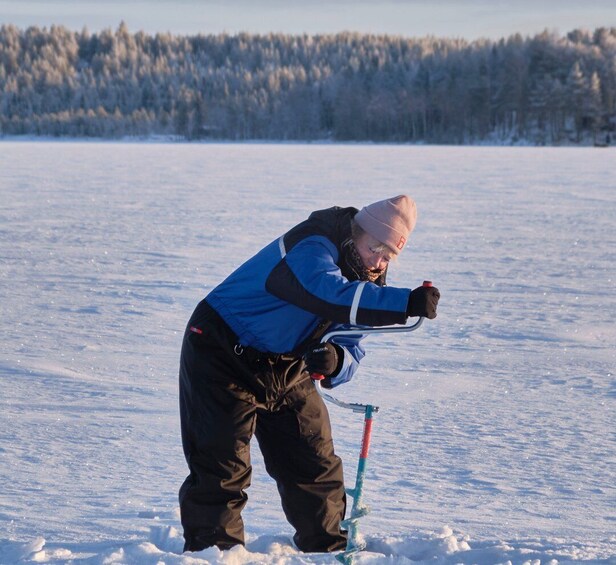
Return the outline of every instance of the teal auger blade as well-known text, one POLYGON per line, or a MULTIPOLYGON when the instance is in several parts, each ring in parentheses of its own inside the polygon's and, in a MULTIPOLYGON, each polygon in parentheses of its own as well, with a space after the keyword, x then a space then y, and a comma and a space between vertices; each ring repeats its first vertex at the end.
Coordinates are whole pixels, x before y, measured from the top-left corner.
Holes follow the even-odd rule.
POLYGON ((352 565, 355 554, 362 551, 366 548, 366 544, 367 543, 363 542, 359 544, 346 549, 343 553, 336 555, 336 559, 346 565, 352 565))
POLYGON ((364 507, 345 520, 341 521, 341 526, 346 527, 350 526, 350 525, 355 523, 361 518, 367 515, 370 511, 369 507, 364 507))

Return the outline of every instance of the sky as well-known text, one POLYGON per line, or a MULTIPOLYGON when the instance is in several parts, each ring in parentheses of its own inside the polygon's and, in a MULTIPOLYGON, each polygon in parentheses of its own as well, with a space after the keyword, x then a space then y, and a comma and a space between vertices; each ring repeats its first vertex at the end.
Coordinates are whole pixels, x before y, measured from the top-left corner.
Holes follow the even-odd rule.
POLYGON ((243 31, 254 33, 279 32, 293 34, 314 34, 347 31, 415 37, 429 35, 475 39, 482 37, 494 39, 517 33, 532 35, 546 29, 563 34, 574 28, 616 27, 616 0, 386 0, 382 1, 352 0, 141 0, 131 1, 106 0, 0 0, 0 24, 13 24, 23 28, 34 25, 41 27, 57 24, 79 31, 85 26, 91 31, 117 27, 123 19, 130 31, 167 32, 182 34, 236 33, 243 31))

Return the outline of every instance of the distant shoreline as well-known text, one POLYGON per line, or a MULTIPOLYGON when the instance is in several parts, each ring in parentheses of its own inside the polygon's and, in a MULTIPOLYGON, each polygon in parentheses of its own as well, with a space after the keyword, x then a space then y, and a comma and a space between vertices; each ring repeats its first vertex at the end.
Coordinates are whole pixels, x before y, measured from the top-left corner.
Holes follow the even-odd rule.
POLYGON ((124 144, 181 145, 286 145, 295 146, 299 145, 320 146, 370 146, 381 147, 385 146, 432 147, 462 147, 543 148, 611 148, 616 147, 616 143, 608 145, 597 145, 591 140, 586 140, 580 143, 539 144, 526 140, 511 142, 486 141, 466 144, 415 142, 333 140, 283 140, 261 139, 243 140, 221 139, 203 139, 193 140, 171 135, 167 136, 156 135, 148 136, 127 136, 115 138, 95 137, 85 136, 81 137, 13 135, 0 136, 0 143, 60 143, 124 144))

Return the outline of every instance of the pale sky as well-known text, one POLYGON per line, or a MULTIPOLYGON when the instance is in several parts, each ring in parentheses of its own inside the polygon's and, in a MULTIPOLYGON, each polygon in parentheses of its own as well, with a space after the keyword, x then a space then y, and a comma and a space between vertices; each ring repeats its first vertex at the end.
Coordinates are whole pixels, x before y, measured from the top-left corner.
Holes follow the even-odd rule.
POLYGON ((616 27, 616 0, 388 0, 380 1, 354 0, 194 0, 0 0, 0 24, 14 24, 22 28, 34 25, 41 27, 59 24, 79 31, 86 25, 91 32, 108 27, 115 29, 123 19, 130 31, 167 32, 182 34, 212 33, 245 31, 255 33, 280 32, 294 34, 333 33, 344 30, 379 34, 383 33, 411 37, 430 35, 475 39, 479 37, 498 38, 518 32, 530 36, 545 29, 565 33, 576 28, 616 27))

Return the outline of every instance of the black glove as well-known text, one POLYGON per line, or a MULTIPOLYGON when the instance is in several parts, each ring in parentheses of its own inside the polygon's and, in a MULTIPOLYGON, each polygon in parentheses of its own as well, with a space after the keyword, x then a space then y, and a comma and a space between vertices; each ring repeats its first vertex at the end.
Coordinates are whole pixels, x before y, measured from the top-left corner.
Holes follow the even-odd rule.
POLYGON ((344 356, 344 352, 340 346, 328 342, 318 344, 310 348, 304 356, 304 360, 306 364, 306 370, 311 374, 315 373, 326 377, 338 372, 341 368, 344 356))
POLYGON ((437 316, 436 309, 440 296, 440 292, 436 287, 428 286, 422 286, 413 290, 409 297, 406 314, 411 317, 420 316, 426 317, 429 319, 433 319, 437 316))

